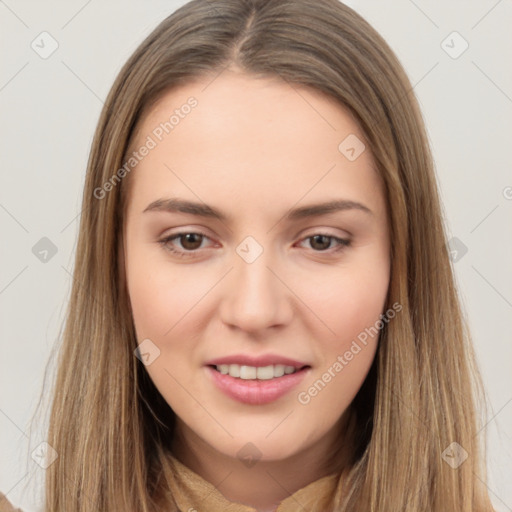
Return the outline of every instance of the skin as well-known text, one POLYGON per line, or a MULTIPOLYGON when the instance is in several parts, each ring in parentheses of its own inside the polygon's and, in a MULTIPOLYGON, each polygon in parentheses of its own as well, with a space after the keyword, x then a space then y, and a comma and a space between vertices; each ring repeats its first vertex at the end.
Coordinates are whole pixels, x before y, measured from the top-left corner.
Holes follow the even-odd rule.
POLYGON ((364 140, 361 130, 345 108, 315 90, 289 85, 276 79, 256 78, 230 68, 216 77, 189 83, 167 93, 142 121, 134 146, 140 147, 155 128, 193 95, 199 103, 132 171, 124 227, 124 262, 133 318, 139 343, 148 337, 161 353, 146 369, 156 386, 177 416, 177 433, 172 446, 177 458, 220 490, 227 498, 267 512, 294 492, 332 471, 325 464, 340 439, 340 426, 349 405, 360 388, 374 359, 378 341, 376 336, 316 395, 305 405, 298 402, 298 393, 308 390, 349 348, 360 332, 374 325, 383 313, 389 282, 389 231, 383 186, 368 148, 354 161, 349 161, 337 147, 351 133, 364 140), (241 404, 225 395, 212 384, 204 363, 214 358, 241 353, 255 355, 273 353, 302 361, 312 367, 298 387, 266 406, 241 404), (205 203, 229 216, 225 221, 178 212, 144 210, 152 201, 173 197, 205 203), (290 221, 284 217, 290 209, 335 199, 343 199, 363 203, 371 213, 356 208, 290 221), (235 251, 247 236, 253 237, 264 251, 250 264, 235 251), (236 453, 249 442, 256 446, 262 457, 250 468, 242 463, 236 453), (158 241, 178 232, 206 234, 191 241, 179 236, 165 246, 158 241), (334 238, 312 239, 317 233, 350 240, 350 245, 340 247, 334 238), (168 246, 193 255, 181 258, 169 251, 168 246))

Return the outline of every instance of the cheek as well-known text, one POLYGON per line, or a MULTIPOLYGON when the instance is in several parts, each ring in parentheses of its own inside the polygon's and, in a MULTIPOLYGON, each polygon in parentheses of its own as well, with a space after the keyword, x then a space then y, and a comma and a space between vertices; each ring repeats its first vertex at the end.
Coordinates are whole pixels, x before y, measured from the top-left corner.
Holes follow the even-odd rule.
POLYGON ((215 271, 200 271, 192 265, 178 269, 165 260, 166 254, 160 255, 139 247, 134 247, 126 266, 128 289, 138 344, 148 338, 157 348, 160 354, 146 368, 154 383, 167 401, 174 407, 191 399, 182 386, 195 395, 200 396, 200 391, 192 377, 192 372, 203 364, 198 346, 206 328, 211 310, 207 312, 205 308, 208 302, 208 294, 220 279, 215 271))
POLYGON ((330 352, 340 350, 355 337, 366 328, 374 325, 384 311, 389 283, 389 267, 386 258, 374 258, 371 262, 363 260, 356 265, 349 265, 341 267, 337 270, 311 276, 303 280, 305 286, 301 295, 306 298, 307 304, 319 319, 323 321, 325 334, 322 338, 326 341, 323 348, 330 352))
POLYGON ((358 266, 354 265, 324 279, 315 281, 314 293, 309 294, 311 309, 318 313, 324 325, 316 328, 316 343, 321 363, 304 383, 297 394, 297 402, 307 410, 313 411, 319 425, 333 423, 351 403, 365 379, 375 356, 382 322, 389 284, 389 269, 387 259, 375 259, 358 266))
POLYGON ((147 271, 147 265, 127 267, 128 287, 138 344, 147 338, 159 349, 159 355, 145 368, 153 382, 164 398, 176 411, 194 411, 197 404, 190 402, 190 393, 194 396, 201 396, 201 391, 191 377, 193 371, 200 363, 196 349, 200 333, 203 327, 198 320, 201 299, 212 285, 207 283, 202 283, 191 273, 169 270, 168 265, 149 265, 151 272, 147 271))
POLYGON ((171 269, 165 262, 150 261, 137 258, 136 253, 127 266, 127 272, 128 290, 138 339, 155 337, 156 341, 170 335, 174 336, 175 331, 183 329, 187 315, 198 303, 212 285, 198 276, 197 272, 193 272, 190 268, 176 271, 171 269))

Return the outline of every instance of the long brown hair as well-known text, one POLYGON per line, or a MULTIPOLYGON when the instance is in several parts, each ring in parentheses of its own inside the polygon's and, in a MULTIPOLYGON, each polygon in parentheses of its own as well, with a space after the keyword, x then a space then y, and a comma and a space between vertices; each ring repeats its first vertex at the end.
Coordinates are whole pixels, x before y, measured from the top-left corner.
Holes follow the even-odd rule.
POLYGON ((337 494, 336 510, 485 512, 493 510, 485 488, 484 446, 479 446, 479 410, 485 407, 482 383, 454 283, 432 159, 419 106, 402 66, 381 36, 354 11, 336 0, 193 0, 169 16, 147 37, 123 67, 106 100, 93 141, 87 171, 70 303, 60 350, 47 440, 60 456, 46 471, 46 510, 54 512, 157 510, 155 499, 164 455, 169 447, 176 416, 152 383, 142 363, 133 355, 137 342, 130 312, 120 252, 122 248, 123 206, 128 182, 118 170, 122 168, 138 125, 154 103, 172 88, 209 75, 212 80, 229 65, 253 76, 280 78, 293 86, 306 86, 324 93, 349 109, 362 130, 384 182, 390 221, 392 264, 388 302, 402 304, 402 312, 381 330, 378 350, 371 371, 351 406, 358 424, 351 469, 343 475, 343 491, 337 494), (468 459, 454 469, 442 455, 454 441, 468 453, 468 459))

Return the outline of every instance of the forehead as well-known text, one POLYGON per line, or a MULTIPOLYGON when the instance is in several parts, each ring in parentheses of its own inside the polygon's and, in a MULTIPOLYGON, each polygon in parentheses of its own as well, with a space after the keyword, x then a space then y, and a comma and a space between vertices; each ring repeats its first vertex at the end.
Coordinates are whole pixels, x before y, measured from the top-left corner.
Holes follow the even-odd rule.
POLYGON ((290 207, 305 198, 310 202, 346 196, 355 201, 370 202, 378 208, 383 208, 381 184, 368 147, 363 150, 364 135, 348 110, 334 100, 313 89, 290 84, 275 78, 258 78, 225 70, 219 76, 206 78, 175 88, 164 95, 144 118, 132 147, 136 150, 151 139, 153 148, 139 162, 133 172, 133 200, 140 202, 139 207, 161 197, 172 195, 197 200, 204 197, 216 197, 223 205, 236 202, 238 207, 254 210, 289 203, 290 207))

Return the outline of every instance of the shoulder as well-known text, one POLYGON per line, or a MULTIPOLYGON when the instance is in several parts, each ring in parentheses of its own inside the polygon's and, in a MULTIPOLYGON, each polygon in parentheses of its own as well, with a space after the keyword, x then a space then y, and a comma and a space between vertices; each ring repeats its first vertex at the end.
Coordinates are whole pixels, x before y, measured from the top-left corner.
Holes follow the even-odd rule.
POLYGON ((14 508, 13 506, 8 500, 5 496, 5 495, 0 492, 0 512, 23 512, 22 510, 18 508, 14 508))

